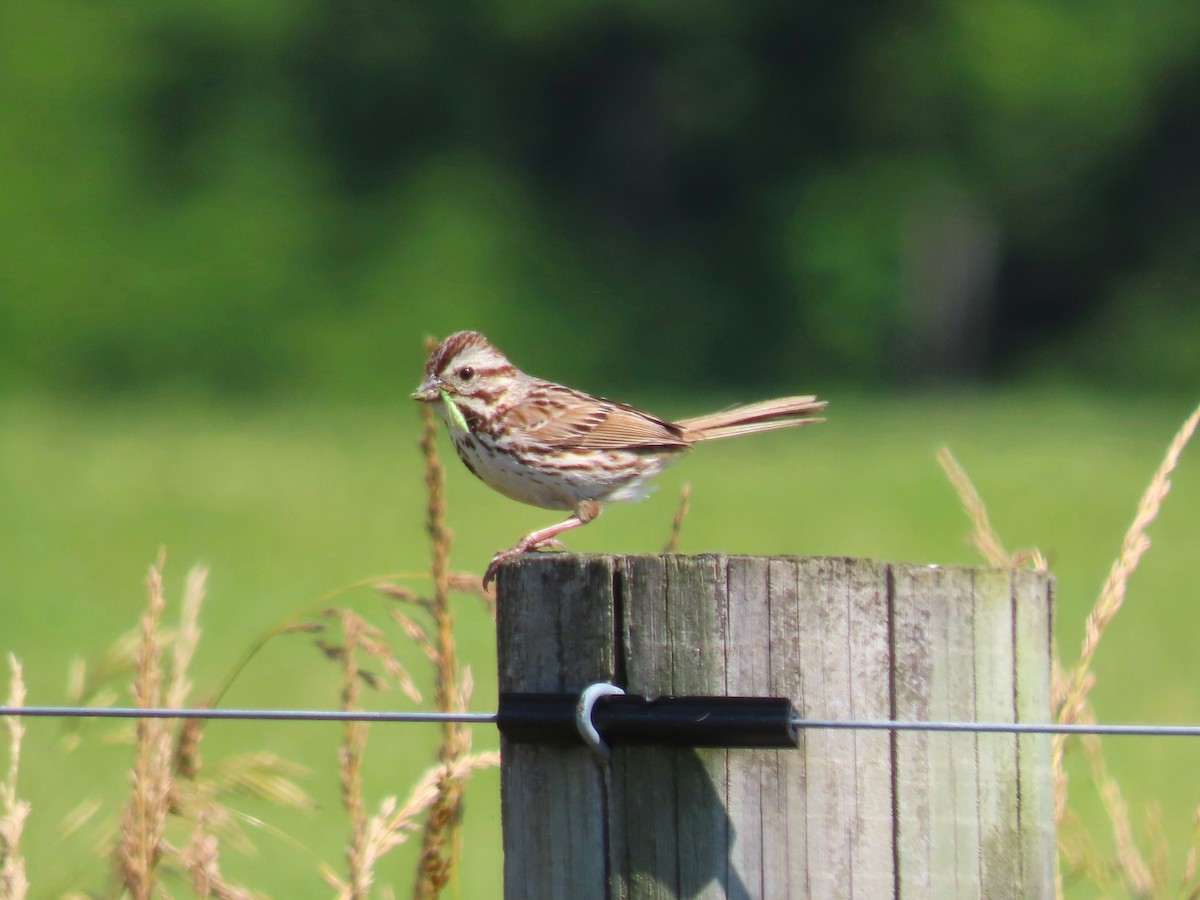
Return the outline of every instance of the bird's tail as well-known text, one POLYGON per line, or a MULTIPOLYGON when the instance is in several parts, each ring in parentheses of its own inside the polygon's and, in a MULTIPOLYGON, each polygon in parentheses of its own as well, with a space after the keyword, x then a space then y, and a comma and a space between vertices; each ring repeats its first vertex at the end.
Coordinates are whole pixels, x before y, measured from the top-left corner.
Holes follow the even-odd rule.
POLYGON ((718 439, 819 422, 824 419, 810 415, 824 409, 827 402, 818 400, 815 396, 796 396, 763 401, 709 414, 682 420, 676 423, 682 429, 687 440, 694 441, 718 439))

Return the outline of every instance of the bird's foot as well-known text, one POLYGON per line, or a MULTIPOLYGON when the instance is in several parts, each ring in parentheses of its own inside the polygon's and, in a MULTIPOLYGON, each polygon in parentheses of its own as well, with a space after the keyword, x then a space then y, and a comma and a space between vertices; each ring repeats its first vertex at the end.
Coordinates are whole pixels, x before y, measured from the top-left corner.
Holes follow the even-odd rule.
POLYGON ((486 591, 494 580, 500 565, 504 562, 528 552, 547 550, 562 552, 567 549, 562 542, 552 538, 540 540, 531 540, 527 537, 511 548, 499 551, 494 555, 487 568, 483 577, 482 584, 486 591))

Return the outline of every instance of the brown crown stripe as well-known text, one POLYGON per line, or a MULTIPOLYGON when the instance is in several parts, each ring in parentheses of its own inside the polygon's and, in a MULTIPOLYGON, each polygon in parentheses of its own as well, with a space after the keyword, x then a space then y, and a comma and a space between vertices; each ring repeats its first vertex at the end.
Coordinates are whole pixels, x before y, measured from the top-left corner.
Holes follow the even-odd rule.
POLYGON ((430 363, 430 372, 441 372, 452 359, 466 348, 473 345, 486 346, 487 342, 478 332, 461 331, 448 336, 442 343, 430 363))

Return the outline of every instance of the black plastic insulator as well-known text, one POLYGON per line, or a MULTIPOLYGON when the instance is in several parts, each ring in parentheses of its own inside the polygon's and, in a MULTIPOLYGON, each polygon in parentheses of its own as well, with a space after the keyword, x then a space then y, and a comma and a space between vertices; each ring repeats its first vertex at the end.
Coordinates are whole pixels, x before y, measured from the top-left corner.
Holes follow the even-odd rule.
MULTIPOLYGON (((789 698, 678 696, 666 696, 650 699, 630 694, 600 698, 593 709, 592 722, 604 741, 612 746, 651 745, 678 747, 795 748, 798 744, 798 731, 794 725, 795 713, 789 698)), ((512 742, 535 744, 583 744, 576 725, 577 695, 562 693, 509 693, 500 695, 497 720, 498 729, 512 742)))

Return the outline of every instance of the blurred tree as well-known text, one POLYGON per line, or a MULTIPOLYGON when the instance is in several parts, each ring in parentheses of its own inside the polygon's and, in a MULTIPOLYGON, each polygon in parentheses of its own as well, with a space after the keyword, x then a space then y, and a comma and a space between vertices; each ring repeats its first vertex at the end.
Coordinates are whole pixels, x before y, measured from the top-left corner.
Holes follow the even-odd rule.
POLYGON ((923 0, 901 7, 843 3, 524 3, 334 0, 101 5, 45 0, 0 12, 0 230, 0 371, 8 381, 58 388, 389 393, 408 381, 423 333, 478 326, 533 370, 609 391, 635 384, 803 387, 822 375, 866 383, 1038 370, 1100 380, 1117 371, 1103 359, 1118 335, 1130 385, 1195 389, 1197 356, 1179 335, 1196 326, 1200 19, 1186 1, 923 0))

